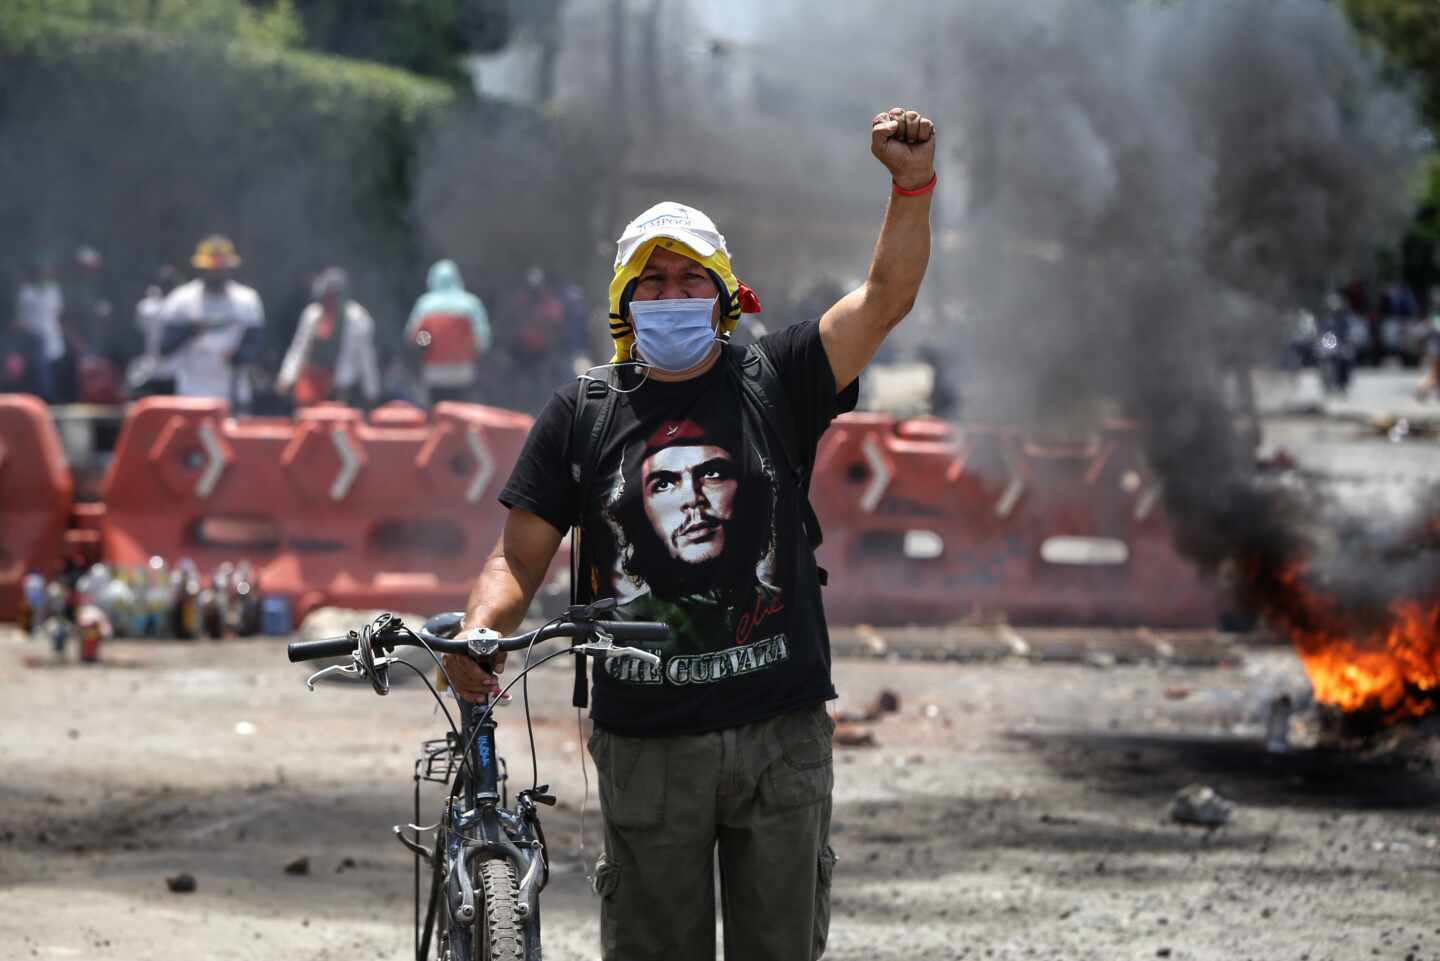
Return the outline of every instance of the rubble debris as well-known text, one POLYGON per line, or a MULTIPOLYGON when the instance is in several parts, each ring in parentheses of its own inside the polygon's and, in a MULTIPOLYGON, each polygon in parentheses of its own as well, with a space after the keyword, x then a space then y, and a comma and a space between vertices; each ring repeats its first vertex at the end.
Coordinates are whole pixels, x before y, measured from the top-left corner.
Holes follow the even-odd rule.
POLYGON ((890 689, 882 689, 861 711, 841 711, 836 716, 837 721, 843 723, 865 723, 874 721, 889 713, 897 713, 900 709, 900 698, 897 692, 890 689))
POLYGON ((1181 789, 1172 800, 1169 813, 1172 820, 1178 823, 1195 825, 1213 829, 1229 823, 1234 812, 1234 804, 1222 797, 1207 785, 1193 784, 1181 789))
POLYGON ((872 656, 881 657, 888 653, 888 645, 884 637, 869 624, 858 624, 855 628, 856 635, 864 643, 867 650, 872 656))
POLYGON ((1117 656, 1108 651, 1088 650, 1083 658, 1083 662, 1086 666, 1101 670, 1107 670, 1115 667, 1118 662, 1117 656))
POLYGON ((887 713, 897 713, 900 709, 900 698, 898 693, 890 689, 882 689, 866 708, 866 714, 873 719, 887 713))
POLYGON ((832 740, 835 745, 846 747, 859 747, 876 746, 876 742, 873 732, 859 724, 848 722, 841 722, 836 725, 832 740))
POLYGON ((1256 469, 1261 472, 1281 472, 1295 469, 1298 465, 1296 458, 1287 450, 1283 448, 1278 448, 1268 454, 1257 457, 1256 462, 1256 469))
POLYGON ((194 876, 188 873, 182 873, 166 878, 166 885, 171 893, 194 893, 197 889, 197 882, 194 876))
POLYGON ((308 875, 310 872, 310 859, 306 856, 302 855, 285 865, 284 872, 291 875, 308 875))
POLYGON ((343 873, 344 871, 356 868, 358 864, 354 857, 346 856, 338 863, 335 869, 335 873, 343 873))

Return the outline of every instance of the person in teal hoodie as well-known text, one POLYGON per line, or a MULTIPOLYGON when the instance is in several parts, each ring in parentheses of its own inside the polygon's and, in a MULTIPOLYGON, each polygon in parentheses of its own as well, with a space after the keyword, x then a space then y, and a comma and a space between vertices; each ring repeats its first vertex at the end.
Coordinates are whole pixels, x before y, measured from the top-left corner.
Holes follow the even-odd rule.
POLYGON ((480 298, 466 290, 459 269, 452 260, 440 260, 430 267, 427 282, 428 290, 417 299, 407 324, 406 340, 422 349, 422 378, 432 403, 443 401, 474 401, 478 358, 491 347, 491 330, 487 311, 480 298))

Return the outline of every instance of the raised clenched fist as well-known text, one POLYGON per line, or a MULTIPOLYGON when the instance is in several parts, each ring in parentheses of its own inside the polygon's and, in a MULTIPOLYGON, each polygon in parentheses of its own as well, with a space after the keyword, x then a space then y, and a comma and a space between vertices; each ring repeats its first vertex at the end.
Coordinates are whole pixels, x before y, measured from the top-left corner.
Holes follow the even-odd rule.
POLYGON ((934 163, 936 132, 934 122, 914 111, 899 106, 876 116, 872 122, 872 152, 891 173, 896 184, 903 189, 916 189, 927 184, 934 175, 934 163))

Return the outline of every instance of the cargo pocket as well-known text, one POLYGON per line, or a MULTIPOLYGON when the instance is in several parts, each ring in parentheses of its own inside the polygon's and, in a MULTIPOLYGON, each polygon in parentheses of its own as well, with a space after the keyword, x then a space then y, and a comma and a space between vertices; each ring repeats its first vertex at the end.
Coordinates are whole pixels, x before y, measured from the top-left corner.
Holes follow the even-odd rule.
POLYGON ((761 779, 760 792, 762 803, 770 811, 785 811, 810 805, 829 797, 833 788, 833 723, 823 706, 793 713, 777 720, 774 731, 779 743, 779 756, 770 765, 761 779))
POLYGON ((606 957, 614 956, 617 949, 619 924, 616 896, 621 882, 621 869, 619 865, 609 860, 606 854, 602 852, 596 864, 592 890, 601 898, 601 932, 602 946, 606 957))
POLYGON ((594 893, 603 899, 614 894, 619 885, 620 875, 620 866, 609 860, 606 854, 602 853, 597 860, 594 873, 593 886, 594 893))
POLYGON ((814 942, 812 961, 818 961, 823 955, 827 945, 831 913, 831 892, 833 871, 837 860, 836 854, 830 844, 825 844, 817 859, 817 880, 815 892, 814 921, 814 942))
POLYGON ((667 762, 666 744, 662 739, 624 737, 596 729, 589 740, 588 746, 595 763, 599 779, 602 812, 607 822, 614 827, 647 827, 661 824, 665 810, 667 762))

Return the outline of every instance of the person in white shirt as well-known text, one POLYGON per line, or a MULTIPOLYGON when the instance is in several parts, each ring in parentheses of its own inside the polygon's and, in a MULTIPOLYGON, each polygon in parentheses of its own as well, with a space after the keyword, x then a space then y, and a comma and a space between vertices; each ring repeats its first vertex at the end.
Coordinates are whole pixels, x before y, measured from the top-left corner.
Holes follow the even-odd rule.
POLYGON ((134 309, 134 321, 143 338, 143 350, 130 364, 127 373, 127 383, 132 395, 173 394, 175 390, 175 379, 171 360, 161 355, 160 347, 165 318, 165 301, 178 284, 179 274, 173 265, 165 264, 158 269, 153 282, 146 288, 145 293, 134 309))
POLYGON ((207 396, 231 400, 240 405, 249 403, 248 383, 234 377, 237 352, 247 338, 256 336, 264 324, 263 306, 256 291, 231 279, 231 274, 242 263, 230 240, 217 234, 201 241, 191 262, 200 277, 175 289, 165 300, 159 352, 171 361, 176 381, 176 393, 182 396, 207 396))
POLYGON ((331 266, 316 278, 313 289, 314 300, 302 313, 276 382, 276 389, 282 393, 292 393, 297 406, 310 406, 334 399, 360 399, 372 406, 379 398, 380 378, 374 336, 374 322, 365 308, 348 296, 348 276, 341 268, 331 266))
MULTIPOLYGON (((19 327, 40 338, 44 360, 51 370, 48 379, 54 393, 54 388, 67 380, 62 369, 66 361, 67 347, 61 323, 64 301, 60 287, 55 280, 53 268, 49 264, 38 262, 27 265, 24 281, 17 292, 16 307, 16 319, 19 327)), ((67 398, 48 396, 46 401, 57 402, 67 398)))

